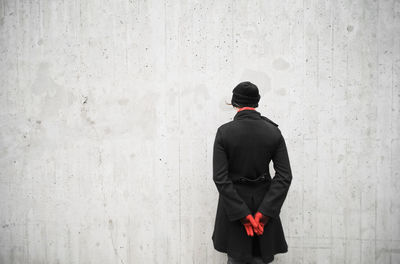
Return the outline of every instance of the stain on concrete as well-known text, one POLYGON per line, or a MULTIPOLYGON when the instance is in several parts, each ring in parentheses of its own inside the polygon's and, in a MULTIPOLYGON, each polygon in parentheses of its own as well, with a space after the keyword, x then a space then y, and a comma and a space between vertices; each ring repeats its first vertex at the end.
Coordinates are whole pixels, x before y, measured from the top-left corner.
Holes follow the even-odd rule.
POLYGON ((282 96, 285 96, 287 94, 287 90, 283 88, 282 88, 275 90, 275 94, 282 96))
POLYGON ((173 106, 177 103, 177 99, 179 95, 179 93, 178 92, 174 90, 170 90, 169 92, 168 90, 167 96, 168 106, 172 107, 173 106))
POLYGON ((264 94, 268 93, 271 89, 271 80, 268 74, 264 72, 260 71, 257 71, 249 69, 245 69, 242 73, 241 76, 241 80, 236 83, 238 83, 244 81, 249 81, 255 84, 258 88, 262 97, 263 93, 264 94))
POLYGON ((127 105, 129 103, 129 99, 125 98, 121 98, 123 99, 119 99, 118 102, 119 105, 127 105))
POLYGON ((50 70, 51 64, 47 62, 43 62, 38 65, 38 67, 35 80, 31 87, 31 89, 35 96, 36 116, 40 116, 42 120, 57 119, 60 110, 64 110, 72 105, 73 99, 73 94, 64 87, 56 83, 51 76, 50 70))
POLYGON ((135 104, 132 114, 132 118, 130 118, 134 123, 134 128, 140 130, 142 138, 153 140, 156 135, 158 127, 159 127, 158 122, 157 111, 156 113, 158 99, 160 95, 154 91, 147 91, 141 96, 140 96, 135 104))
POLYGON ((95 121, 91 119, 90 114, 89 116, 89 111, 86 107, 82 107, 81 110, 81 114, 80 114, 82 119, 86 121, 90 126, 91 124, 91 126, 95 124, 95 121))
POLYGON ((279 59, 275 59, 272 64, 274 69, 279 71, 283 71, 287 70, 290 66, 290 65, 287 61, 282 58, 277 58, 279 59))
POLYGON ((340 154, 342 155, 338 155, 337 163, 341 163, 343 161, 344 157, 344 155, 340 154))
POLYGON ((192 96, 193 101, 192 101, 196 106, 198 109, 202 109, 203 108, 205 104, 203 103, 210 99, 210 95, 207 87, 204 83, 200 83, 196 85, 193 92, 193 98, 192 96))
POLYGON ((208 100, 210 97, 207 86, 203 83, 199 83, 194 86, 184 86, 182 90, 181 97, 185 102, 189 102, 195 104, 199 107, 203 107, 204 103, 204 101, 208 100))
POLYGON ((242 40, 243 39, 246 43, 247 41, 248 47, 247 52, 249 56, 256 55, 259 57, 264 57, 269 48, 271 44, 268 40, 268 33, 269 35, 268 29, 264 27, 258 23, 252 23, 248 25, 247 24, 247 29, 244 31, 242 40))

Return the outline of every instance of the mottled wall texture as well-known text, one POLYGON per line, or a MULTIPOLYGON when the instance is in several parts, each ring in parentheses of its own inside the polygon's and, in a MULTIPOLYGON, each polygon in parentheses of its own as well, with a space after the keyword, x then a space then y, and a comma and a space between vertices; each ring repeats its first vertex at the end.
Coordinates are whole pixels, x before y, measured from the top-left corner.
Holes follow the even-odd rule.
POLYGON ((1 0, 0 5, 0 167, 0 263, 105 263, 126 264, 133 263, 226 264, 226 255, 214 250, 211 239, 217 203, 217 190, 212 179, 212 148, 217 127, 233 118, 235 111, 228 105, 233 87, 241 81, 248 80, 258 85, 261 95, 259 112, 278 123, 286 139, 293 172, 293 182, 281 213, 290 252, 276 256, 276 263, 346 263, 355 264, 378 263, 400 263, 400 7, 400 1, 368 0, 227 1, 45 0, 1 0))

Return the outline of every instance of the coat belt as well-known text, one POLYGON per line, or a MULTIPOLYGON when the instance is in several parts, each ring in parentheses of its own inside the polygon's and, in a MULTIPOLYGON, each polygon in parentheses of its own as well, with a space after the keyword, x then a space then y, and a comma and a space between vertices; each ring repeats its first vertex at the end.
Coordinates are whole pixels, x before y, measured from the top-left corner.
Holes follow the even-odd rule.
POLYGON ((267 173, 264 173, 258 177, 254 179, 247 178, 245 177, 240 177, 239 179, 232 181, 235 183, 257 183, 266 181, 266 176, 265 174, 267 173))

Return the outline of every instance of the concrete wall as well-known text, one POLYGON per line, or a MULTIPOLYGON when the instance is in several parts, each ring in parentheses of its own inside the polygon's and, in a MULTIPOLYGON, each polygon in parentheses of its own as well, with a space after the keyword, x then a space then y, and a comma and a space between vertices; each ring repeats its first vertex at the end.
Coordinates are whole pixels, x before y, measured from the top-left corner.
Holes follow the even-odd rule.
POLYGON ((217 126, 234 118, 235 111, 224 103, 229 102, 233 87, 240 81, 249 80, 258 85, 262 96, 259 111, 279 124, 287 140, 294 179, 281 215, 289 245, 289 253, 277 256, 277 263, 400 263, 400 136, 400 1, 371 1, 146 1, 124 0, 12 1, 2 0, 0 4, 0 88, 0 199, 0 263, 226 263, 226 255, 213 250, 211 237, 215 218, 217 191, 212 179, 212 146, 217 126))

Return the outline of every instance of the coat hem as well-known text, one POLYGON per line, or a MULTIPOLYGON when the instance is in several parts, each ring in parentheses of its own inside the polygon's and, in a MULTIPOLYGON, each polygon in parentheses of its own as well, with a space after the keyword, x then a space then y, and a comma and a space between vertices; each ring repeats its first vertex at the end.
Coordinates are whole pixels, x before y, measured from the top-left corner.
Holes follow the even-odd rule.
MULTIPOLYGON (((254 257, 251 255, 246 256, 240 255, 230 254, 227 249, 216 247, 214 243, 214 249, 219 252, 229 254, 231 257, 238 258, 244 261, 252 261, 250 260, 254 257)), ((268 255, 268 256, 266 259, 261 256, 261 257, 265 263, 269 263, 273 261, 275 256, 275 255, 280 254, 288 253, 288 247, 286 247, 286 248, 274 251, 272 254, 268 255)))

